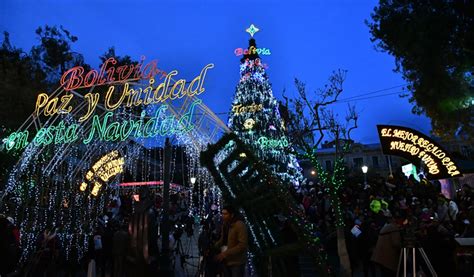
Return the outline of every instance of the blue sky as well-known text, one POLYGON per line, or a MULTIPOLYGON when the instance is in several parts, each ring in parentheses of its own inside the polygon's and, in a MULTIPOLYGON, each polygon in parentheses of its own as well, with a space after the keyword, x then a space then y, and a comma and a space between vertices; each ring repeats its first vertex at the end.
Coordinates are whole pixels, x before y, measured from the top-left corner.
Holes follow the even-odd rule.
MULTIPOLYGON (((231 0, 209 1, 106 1, 102 0, 88 1, 46 1, 42 0, 26 1, 2 0, 0 4, 0 31, 9 31, 12 44, 27 51, 38 42, 34 31, 39 25, 62 25, 79 39, 73 46, 73 50, 83 54, 87 63, 99 67, 99 58, 110 46, 115 46, 117 55, 128 55, 137 60, 144 54, 148 60, 158 59, 160 68, 168 72, 174 69, 180 71, 178 76, 189 80, 198 75, 202 67, 209 63, 215 63, 215 68, 210 70, 206 78, 206 92, 201 95, 204 103, 216 113, 229 112, 232 99, 239 77, 239 58, 234 55, 234 48, 247 47, 249 35, 244 30, 252 23, 261 29, 255 36, 258 47, 270 48, 272 55, 263 57, 263 62, 269 65, 268 72, 275 96, 280 99, 284 88, 290 96, 295 90, 293 82, 295 77, 305 82, 311 91, 323 86, 332 71, 339 68, 348 70, 344 93, 339 97, 343 99, 405 84, 400 74, 393 72, 394 58, 385 53, 377 52, 370 40, 370 33, 363 20, 367 20, 378 1, 235 1, 231 0)), ((376 124, 404 125, 428 134, 430 129, 429 119, 411 114, 411 106, 406 98, 398 98, 399 87, 366 96, 374 96, 391 93, 391 95, 371 98, 354 102, 360 114, 359 129, 352 133, 356 141, 371 143, 378 141, 376 124)), ((343 116, 347 106, 345 102, 334 105, 336 112, 343 116)), ((226 115, 221 116, 226 123, 226 115)))

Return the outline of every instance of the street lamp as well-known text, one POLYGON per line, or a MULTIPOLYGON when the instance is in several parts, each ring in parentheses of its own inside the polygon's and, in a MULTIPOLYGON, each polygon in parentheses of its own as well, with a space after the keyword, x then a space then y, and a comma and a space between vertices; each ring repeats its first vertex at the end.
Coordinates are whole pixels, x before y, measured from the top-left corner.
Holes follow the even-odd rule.
POLYGON ((361 167, 363 174, 364 172, 364 184, 367 185, 367 178, 368 166, 364 165, 361 167))

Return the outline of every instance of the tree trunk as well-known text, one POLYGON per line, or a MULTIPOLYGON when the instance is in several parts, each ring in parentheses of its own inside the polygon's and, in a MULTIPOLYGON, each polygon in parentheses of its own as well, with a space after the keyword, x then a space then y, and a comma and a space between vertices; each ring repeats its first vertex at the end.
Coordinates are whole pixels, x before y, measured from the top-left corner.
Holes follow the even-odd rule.
POLYGON ((345 238, 344 225, 344 219, 341 213, 341 202, 338 196, 337 191, 333 195, 333 199, 332 204, 335 215, 336 223, 337 242, 338 252, 340 267, 340 272, 339 276, 348 276, 348 277, 352 276, 351 271, 351 266, 346 244, 345 238))
POLYGON ((340 262, 340 276, 351 276, 351 268, 349 256, 347 250, 344 231, 344 227, 337 227, 337 238, 338 254, 340 262))

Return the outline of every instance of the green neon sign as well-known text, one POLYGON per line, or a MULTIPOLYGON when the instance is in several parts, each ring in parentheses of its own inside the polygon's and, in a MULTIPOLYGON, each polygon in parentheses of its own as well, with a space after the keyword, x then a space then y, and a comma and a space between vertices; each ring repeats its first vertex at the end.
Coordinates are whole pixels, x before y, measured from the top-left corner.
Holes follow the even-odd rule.
POLYGON ((92 120, 92 126, 87 138, 83 141, 84 145, 89 143, 97 136, 102 141, 123 141, 130 136, 137 138, 146 138, 158 136, 166 136, 184 134, 192 130, 194 127, 191 122, 195 106, 202 103, 202 100, 197 99, 191 104, 188 112, 178 119, 172 116, 166 116, 165 113, 168 108, 168 105, 161 105, 160 107, 152 117, 145 120, 145 112, 143 112, 139 120, 132 120, 110 123, 109 120, 113 113, 111 112, 106 113, 102 119, 97 115, 94 116, 92 120))
POLYGON ((257 141, 258 144, 263 148, 283 148, 288 147, 289 144, 287 139, 286 138, 278 139, 270 139, 264 136, 261 136, 257 141))
MULTIPOLYGON (((196 106, 202 103, 202 100, 196 99, 189 107, 188 111, 179 118, 167 115, 168 105, 161 105, 152 117, 145 118, 146 113, 142 112, 141 117, 137 120, 126 120, 119 122, 114 122, 110 120, 114 112, 108 112, 101 117, 98 115, 94 115, 92 121, 92 126, 87 135, 82 141, 84 144, 88 144, 97 138, 102 141, 123 141, 130 137, 139 138, 149 138, 159 136, 168 136, 186 134, 194 128, 192 121, 194 111, 196 106)), ((53 143, 56 144, 70 143, 78 140, 80 135, 83 131, 79 124, 72 124, 68 126, 62 121, 55 125, 41 128, 36 134, 32 141, 35 146, 45 146, 53 143)), ((29 132, 27 130, 20 132, 13 132, 6 138, 2 140, 6 151, 22 149, 28 145, 29 132)))

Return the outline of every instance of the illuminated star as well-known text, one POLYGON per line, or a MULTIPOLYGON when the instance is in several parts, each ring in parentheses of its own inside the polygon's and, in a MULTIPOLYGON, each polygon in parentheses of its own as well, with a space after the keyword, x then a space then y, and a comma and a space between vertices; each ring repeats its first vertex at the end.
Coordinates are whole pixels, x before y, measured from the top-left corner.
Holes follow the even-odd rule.
POLYGON ((246 29, 246 33, 247 32, 253 37, 254 34, 260 30, 252 24, 251 25, 250 27, 246 29))

